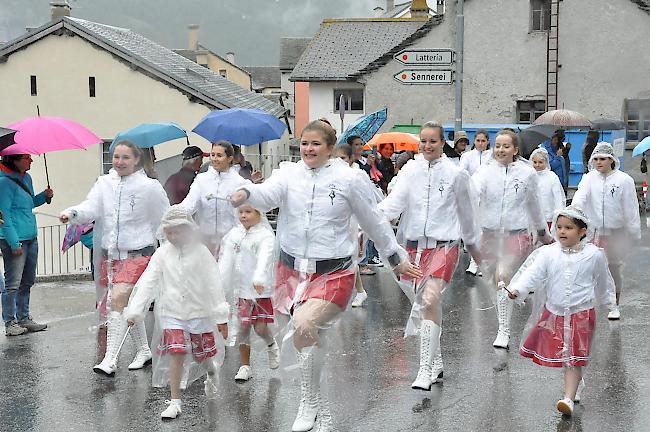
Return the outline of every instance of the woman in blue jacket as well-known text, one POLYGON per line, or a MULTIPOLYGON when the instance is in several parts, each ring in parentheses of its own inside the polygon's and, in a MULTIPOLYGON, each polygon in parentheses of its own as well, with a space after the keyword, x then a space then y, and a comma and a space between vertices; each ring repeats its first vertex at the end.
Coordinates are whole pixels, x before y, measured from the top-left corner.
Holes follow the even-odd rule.
POLYGON ((542 146, 548 152, 549 158, 549 169, 556 174, 566 192, 567 179, 566 168, 566 163, 562 153, 558 154, 558 150, 565 151, 563 150, 559 134, 554 134, 550 141, 546 141, 542 146))
POLYGON ((36 219, 31 210, 52 199, 53 191, 49 188, 34 196, 31 176, 26 172, 31 168, 32 158, 27 154, 3 156, 0 166, 0 208, 3 214, 4 223, 0 228, 0 249, 4 258, 5 272, 5 285, 1 292, 2 314, 7 336, 16 336, 24 333, 44 330, 48 325, 34 322, 29 313, 30 290, 35 280, 38 253, 37 230, 36 219))

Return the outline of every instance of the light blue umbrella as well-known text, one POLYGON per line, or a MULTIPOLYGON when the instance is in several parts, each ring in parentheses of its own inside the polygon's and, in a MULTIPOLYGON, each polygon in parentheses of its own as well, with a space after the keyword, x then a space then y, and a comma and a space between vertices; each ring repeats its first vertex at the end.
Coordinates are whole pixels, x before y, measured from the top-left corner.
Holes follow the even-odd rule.
POLYGON ((634 157, 642 155, 646 151, 650 150, 650 136, 646 136, 642 141, 637 144, 633 150, 632 156, 634 157))
POLYGON ((116 144, 121 141, 126 140, 130 141, 141 148, 150 148, 158 144, 172 140, 182 138, 186 138, 188 146, 187 132, 181 127, 173 122, 165 122, 161 123, 144 123, 125 131, 120 132, 114 139, 108 150, 112 152, 116 144))
POLYGON ((192 131, 203 137, 212 143, 222 140, 226 140, 233 144, 248 146, 272 140, 279 139, 287 128, 287 125, 276 117, 261 110, 253 109, 232 108, 223 110, 216 110, 209 113, 202 119, 192 131))
POLYGON ((343 143, 347 141, 348 137, 353 136, 358 136, 362 138, 365 144, 370 141, 370 140, 377 132, 387 119, 387 108, 382 109, 367 115, 360 118, 347 128, 343 134, 338 139, 337 143, 343 143))

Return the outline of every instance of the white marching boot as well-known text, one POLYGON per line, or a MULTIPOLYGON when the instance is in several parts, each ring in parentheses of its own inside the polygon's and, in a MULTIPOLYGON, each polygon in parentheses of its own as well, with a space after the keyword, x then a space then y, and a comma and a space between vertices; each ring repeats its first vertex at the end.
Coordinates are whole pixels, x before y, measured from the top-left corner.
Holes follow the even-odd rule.
POLYGON ((319 401, 319 405, 317 417, 318 417, 318 422, 313 432, 333 432, 334 430, 328 399, 323 393, 324 389, 321 388, 319 401))
POLYGON ((152 354, 148 343, 145 324, 144 321, 137 321, 132 327, 130 331, 135 345, 137 349, 137 353, 133 361, 129 364, 128 369, 131 370, 136 370, 141 369, 152 362, 152 354))
POLYGON ((438 353, 441 328, 430 320, 423 320, 420 329, 420 367, 416 378, 411 387, 414 389, 429 391, 433 382, 432 377, 432 370, 434 354, 438 353))
POLYGON ((300 362, 301 376, 301 398, 297 416, 292 426, 292 432, 307 432, 314 428, 318 414, 319 402, 320 376, 323 362, 322 353, 315 353, 317 350, 313 347, 307 352, 298 352, 297 357, 300 362))
POLYGON ((499 326, 497 335, 493 343, 494 347, 499 348, 508 349, 510 337, 510 323, 513 306, 513 302, 509 300, 506 291, 501 289, 497 291, 496 302, 497 315, 499 326))
POLYGON ((127 329, 127 322, 122 317, 122 313, 112 311, 108 313, 106 351, 103 360, 92 368, 94 372, 109 376, 113 376, 117 366, 117 351, 127 329))
POLYGON ((434 358, 432 367, 431 372, 431 378, 432 384, 442 382, 443 380, 443 364, 441 352, 440 339, 442 331, 441 326, 438 341, 438 347, 436 353, 434 354, 434 358))

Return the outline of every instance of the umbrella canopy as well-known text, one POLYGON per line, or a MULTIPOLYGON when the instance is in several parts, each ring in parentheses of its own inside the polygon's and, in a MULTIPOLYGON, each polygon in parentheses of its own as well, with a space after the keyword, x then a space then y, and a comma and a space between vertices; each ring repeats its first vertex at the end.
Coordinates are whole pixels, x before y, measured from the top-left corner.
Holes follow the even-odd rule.
POLYGON ((343 143, 347 141, 348 137, 353 136, 360 136, 365 143, 370 141, 387 119, 387 108, 382 109, 377 111, 362 117, 361 117, 346 129, 344 133, 338 139, 337 143, 343 143))
POLYGON ((122 132, 117 135, 109 147, 111 153, 118 142, 126 140, 132 142, 140 148, 150 148, 158 144, 180 138, 187 138, 187 133, 182 127, 172 122, 165 122, 161 123, 144 123, 122 132))
POLYGON ((0 155, 23 154, 38 155, 54 151, 77 149, 85 149, 91 145, 100 143, 103 141, 87 128, 71 120, 59 117, 38 116, 29 118, 12 124, 7 127, 17 130, 15 137, 15 144, 1 151, 0 155))
POLYGON ((646 151, 650 150, 650 136, 647 136, 641 141, 637 144, 633 150, 632 156, 634 157, 642 155, 646 151))
POLYGON ((592 129, 597 130, 617 130, 626 129, 626 124, 622 121, 614 119, 604 118, 599 118, 597 119, 591 120, 592 125, 592 129))
POLYGON ((561 109, 559 110, 554 110, 546 112, 534 121, 533 125, 539 125, 543 124, 548 125, 553 125, 559 128, 590 128, 592 125, 590 121, 583 115, 575 111, 561 109))
POLYGON ((519 132, 520 146, 520 153, 525 157, 531 153, 540 144, 552 137, 558 127, 551 125, 541 124, 543 125, 535 125, 527 127, 519 132))
POLYGON ((203 118, 192 131, 203 137, 212 143, 222 140, 226 140, 234 144, 248 146, 272 140, 279 139, 287 128, 286 124, 277 118, 261 110, 233 108, 234 109, 218 110, 212 111, 203 118))
POLYGON ((15 130, 0 127, 0 151, 14 144, 15 144, 14 136, 16 132, 15 130))
POLYGON ((374 147, 378 147, 382 144, 393 144, 395 151, 409 151, 418 152, 419 146, 419 140, 417 136, 409 133, 399 132, 389 132, 377 134, 363 147, 368 150, 374 147))

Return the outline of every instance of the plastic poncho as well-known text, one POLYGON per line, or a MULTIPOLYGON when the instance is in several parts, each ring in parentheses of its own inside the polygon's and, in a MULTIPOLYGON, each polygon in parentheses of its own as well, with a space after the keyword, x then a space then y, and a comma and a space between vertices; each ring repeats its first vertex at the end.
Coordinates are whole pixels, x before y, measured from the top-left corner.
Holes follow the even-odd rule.
POLYGON ((238 217, 236 209, 230 203, 229 196, 232 192, 252 183, 242 177, 233 169, 223 172, 218 172, 211 165, 206 172, 198 174, 191 186, 188 195, 180 204, 194 215, 199 226, 203 240, 213 248, 213 253, 218 256, 218 247, 224 235, 238 223, 238 217))
POLYGON ((74 225, 94 222, 93 237, 93 256, 97 301, 97 307, 101 321, 110 305, 110 293, 112 289, 112 261, 128 258, 129 252, 151 246, 155 247, 160 236, 159 229, 161 218, 170 206, 166 193, 158 181, 147 177, 143 170, 136 171, 131 175, 120 177, 112 168, 107 175, 99 177, 82 203, 63 211, 71 216, 70 223, 74 225), (100 274, 103 259, 107 259, 108 286, 102 285, 100 274))
MULTIPOLYGON (((579 244, 569 248, 562 247, 559 240, 555 243, 541 247, 532 253, 513 278, 507 290, 518 293, 517 302, 523 302, 531 291, 535 290, 531 315, 525 327, 520 352, 524 356, 539 364, 552 367, 571 366, 585 366, 589 358, 595 326, 595 313, 593 308, 601 306, 611 308, 615 305, 615 293, 614 282, 607 266, 607 261, 603 250, 587 242, 589 231, 579 244)), ((557 219, 560 215, 585 221, 591 230, 588 219, 580 209, 571 206, 556 213, 553 222, 552 232, 554 236, 557 219)))
POLYGON ((155 301, 155 325, 151 342, 153 357, 152 386, 163 387, 169 383, 169 356, 161 354, 163 326, 184 329, 185 343, 191 347, 190 334, 211 334, 216 342, 217 355, 198 362, 192 352, 193 348, 189 348, 185 357, 181 387, 184 388, 206 373, 205 361, 211 361, 216 365, 221 365, 224 353, 224 342, 215 325, 227 323, 229 307, 223 294, 217 262, 207 247, 200 242, 198 230, 191 217, 186 210, 178 206, 172 206, 162 222, 162 229, 184 226, 189 227, 191 239, 182 246, 176 246, 168 241, 156 250, 149 264, 132 291, 128 304, 123 313, 124 319, 139 320, 143 318, 152 301, 155 301))
POLYGON ((471 150, 466 152, 461 155, 460 162, 460 167, 469 173, 470 176, 475 174, 478 169, 482 166, 488 163, 492 158, 492 149, 488 149, 481 151, 475 148, 471 150))
POLYGON ((537 148, 532 153, 529 159, 532 163, 534 157, 544 159, 546 166, 542 171, 537 171, 538 181, 539 201, 543 211, 545 219, 548 223, 552 222, 555 212, 562 209, 566 206, 566 197, 561 183, 556 174, 551 171, 549 167, 548 152, 542 148, 537 148))
MULTIPOLYGON (((432 161, 420 158, 406 164, 400 171, 393 191, 378 206, 390 221, 402 215, 398 230, 398 238, 402 239, 411 258, 421 269, 425 273, 425 277, 418 281, 402 278, 399 285, 413 304, 407 325, 405 335, 413 335, 419 333, 422 307, 429 301, 425 294, 425 285, 432 275, 439 275, 446 267, 452 273, 458 261, 460 239, 467 245, 479 245, 480 230, 476 221, 475 195, 469 175, 446 156, 432 161)), ((440 305, 440 297, 436 303, 440 305)))

